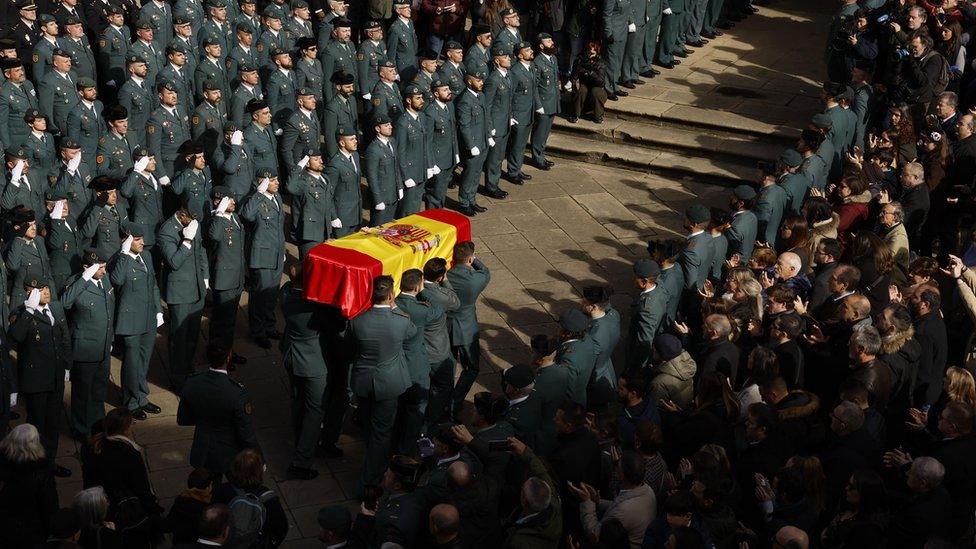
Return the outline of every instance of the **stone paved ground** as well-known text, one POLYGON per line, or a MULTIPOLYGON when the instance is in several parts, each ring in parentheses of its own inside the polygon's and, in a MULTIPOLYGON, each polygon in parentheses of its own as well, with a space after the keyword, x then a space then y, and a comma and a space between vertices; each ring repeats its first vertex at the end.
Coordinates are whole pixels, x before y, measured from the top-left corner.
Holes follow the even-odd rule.
MULTIPOLYGON (((511 195, 506 201, 486 201, 490 211, 471 220, 479 255, 492 271, 492 281, 478 306, 484 360, 483 372, 474 390, 497 389, 500 369, 526 357, 530 336, 555 331, 554 316, 578 301, 580 288, 591 283, 610 284, 614 289, 614 304, 626 317, 632 285, 631 264, 643 255, 646 239, 680 235, 680 211, 695 201, 721 206, 727 203, 727 190, 688 181, 672 181, 645 174, 562 160, 551 172, 527 169, 535 177, 528 185, 510 189, 511 195)), ((816 82, 803 74, 819 78, 825 22, 830 6, 803 6, 803 0, 789 0, 777 8, 763 8, 760 13, 688 59, 688 63, 641 88, 628 102, 653 108, 686 104, 735 111, 779 124, 774 114, 791 108, 813 112, 816 82), (718 84, 761 89, 783 95, 781 106, 746 99, 723 105, 718 98, 718 84)), ((325 503, 350 502, 363 454, 363 446, 353 428, 340 441, 346 457, 316 462, 322 475, 313 481, 286 480, 285 474, 292 448, 287 381, 277 349, 266 351, 251 344, 245 333, 246 317, 241 311, 237 350, 251 361, 233 376, 247 386, 252 396, 256 434, 270 464, 266 482, 280 494, 292 524, 286 547, 316 547, 316 510, 325 503)), ((175 425, 177 398, 165 389, 165 327, 160 334, 150 376, 153 400, 164 412, 136 425, 136 439, 147 451, 152 481, 164 507, 168 507, 185 483, 192 430, 175 425)), ((82 485, 76 442, 63 435, 58 462, 74 471, 73 477, 58 482, 62 504, 67 505, 82 485)), ((118 405, 119 362, 114 360, 109 404, 118 405)), ((202 363, 203 340, 197 362, 202 363)))

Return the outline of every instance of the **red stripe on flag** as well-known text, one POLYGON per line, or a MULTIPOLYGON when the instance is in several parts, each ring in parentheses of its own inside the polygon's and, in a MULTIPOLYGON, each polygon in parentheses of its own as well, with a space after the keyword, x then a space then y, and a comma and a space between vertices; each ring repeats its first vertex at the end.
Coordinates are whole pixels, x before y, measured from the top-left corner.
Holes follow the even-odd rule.
POLYGON ((457 233, 457 242, 462 242, 472 240, 470 220, 465 216, 452 210, 442 209, 430 209, 418 213, 418 215, 437 221, 455 226, 457 233))
POLYGON ((346 318, 352 318, 368 308, 371 302, 372 282, 375 277, 382 275, 382 262, 368 255, 354 250, 323 243, 312 249, 305 261, 303 270, 305 298, 310 300, 338 307, 346 318))

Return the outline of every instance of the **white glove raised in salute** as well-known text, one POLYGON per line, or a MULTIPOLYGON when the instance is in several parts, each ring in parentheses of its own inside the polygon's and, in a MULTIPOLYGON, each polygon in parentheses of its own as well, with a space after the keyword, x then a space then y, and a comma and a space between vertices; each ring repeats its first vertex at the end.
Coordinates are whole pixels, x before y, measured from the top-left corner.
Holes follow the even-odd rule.
POLYGON ((199 223, 196 219, 192 219, 182 230, 183 238, 189 240, 193 240, 197 233, 199 227, 199 223))

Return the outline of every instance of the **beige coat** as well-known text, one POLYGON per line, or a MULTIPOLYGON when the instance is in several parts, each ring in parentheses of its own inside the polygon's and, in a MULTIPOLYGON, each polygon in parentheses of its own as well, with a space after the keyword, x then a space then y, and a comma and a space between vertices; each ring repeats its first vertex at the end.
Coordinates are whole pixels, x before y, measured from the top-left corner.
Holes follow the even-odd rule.
POLYGON ((900 223, 889 230, 882 236, 885 243, 893 253, 895 261, 899 265, 907 272, 909 265, 910 258, 909 247, 909 241, 906 229, 902 223, 900 223))
POLYGON ((622 490, 613 501, 607 500, 600 500, 599 505, 591 501, 580 502, 580 517, 584 530, 591 539, 597 539, 602 523, 615 518, 619 520, 627 531, 629 536, 631 548, 640 548, 644 539, 645 531, 656 516, 657 504, 655 493, 647 484, 642 484, 636 488, 629 490, 622 490))

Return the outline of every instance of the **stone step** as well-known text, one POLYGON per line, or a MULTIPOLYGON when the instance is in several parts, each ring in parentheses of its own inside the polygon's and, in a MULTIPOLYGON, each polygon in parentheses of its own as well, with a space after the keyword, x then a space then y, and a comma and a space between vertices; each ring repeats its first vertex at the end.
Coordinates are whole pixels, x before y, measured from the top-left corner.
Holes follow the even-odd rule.
POLYGON ((739 164, 749 167, 755 167, 758 161, 774 161, 784 150, 784 145, 761 140, 751 136, 741 135, 716 135, 698 128, 686 128, 635 121, 607 118, 600 125, 582 118, 575 125, 558 117, 553 125, 557 131, 590 139, 693 156, 705 157, 739 164))
POLYGON ((758 174, 756 167, 707 156, 698 156, 628 144, 615 143, 605 140, 591 139, 560 132, 551 135, 547 145, 547 152, 553 155, 584 162, 628 169, 674 179, 679 179, 720 185, 729 187, 743 183, 755 181, 758 174))

